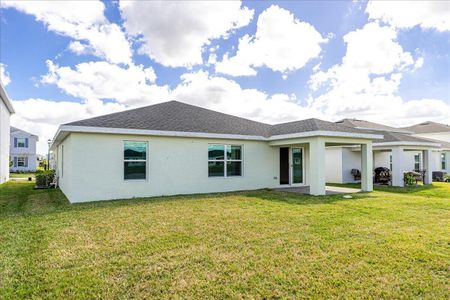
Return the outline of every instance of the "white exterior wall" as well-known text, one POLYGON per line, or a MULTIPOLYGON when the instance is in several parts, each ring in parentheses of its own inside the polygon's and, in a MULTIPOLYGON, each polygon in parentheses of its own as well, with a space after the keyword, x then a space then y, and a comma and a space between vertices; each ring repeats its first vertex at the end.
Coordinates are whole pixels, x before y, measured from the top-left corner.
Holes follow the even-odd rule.
POLYGON ((351 170, 353 169, 357 169, 361 171, 361 152, 359 151, 353 151, 349 148, 343 148, 342 169, 342 175, 343 183, 349 183, 358 182, 360 181, 355 181, 353 175, 351 175, 351 170))
MULTIPOLYGON (((267 142, 234 140, 166 137, 72 133, 58 146, 57 160, 59 183, 61 189, 71 202, 83 202, 88 201, 181 194, 220 192, 279 187, 279 148, 269 146, 267 142), (208 177, 208 143, 242 145, 243 164, 241 177, 208 177), (137 180, 123 181, 123 144, 124 140, 148 141, 147 180, 137 180), (64 174, 61 174, 61 148, 64 144, 64 174)), ((309 157, 308 148, 305 148, 305 164, 309 157)), ((308 178, 309 166, 306 165, 305 178, 308 178)))
POLYGON ((9 145, 10 139, 10 113, 3 101, 0 98, 0 184, 8 180, 9 178, 9 157, 10 143, 9 145))
POLYGON ((37 136, 31 135, 20 131, 18 131, 13 134, 11 134, 10 139, 10 154, 12 161, 16 157, 28 157, 28 167, 15 167, 13 166, 9 169, 13 172, 22 171, 36 171, 37 167, 37 157, 36 150, 37 140, 37 136), (28 138, 28 148, 14 148, 14 138, 28 138))
POLYGON ((326 182, 333 183, 343 183, 343 170, 342 165, 343 147, 330 147, 326 149, 326 182))

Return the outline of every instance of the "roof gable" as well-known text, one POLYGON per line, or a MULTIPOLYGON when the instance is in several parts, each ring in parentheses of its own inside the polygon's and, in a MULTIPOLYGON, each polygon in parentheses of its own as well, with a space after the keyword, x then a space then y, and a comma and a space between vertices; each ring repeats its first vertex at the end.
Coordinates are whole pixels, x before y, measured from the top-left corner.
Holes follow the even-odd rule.
POLYGON ((435 122, 428 121, 426 122, 425 122, 408 127, 404 127, 403 129, 409 130, 415 133, 433 133, 450 132, 450 126, 448 125, 443 124, 435 122))
POLYGON ((401 128, 397 128, 381 124, 363 120, 355 119, 345 119, 338 121, 335 123, 354 128, 363 129, 375 130, 386 131, 403 133, 407 133, 412 134, 413 132, 401 128))

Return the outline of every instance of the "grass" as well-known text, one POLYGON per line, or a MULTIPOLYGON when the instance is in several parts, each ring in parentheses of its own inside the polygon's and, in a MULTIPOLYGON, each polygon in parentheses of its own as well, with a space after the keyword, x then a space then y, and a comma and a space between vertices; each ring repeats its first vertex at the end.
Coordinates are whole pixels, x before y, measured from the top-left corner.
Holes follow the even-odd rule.
POLYGON ((10 178, 14 179, 17 178, 27 178, 32 177, 34 180, 35 176, 35 173, 10 173, 10 178))
POLYGON ((59 190, 33 190, 30 182, 10 182, 0 186, 0 299, 29 298, 203 298, 435 298, 448 299, 450 279, 450 183, 437 183, 431 188, 421 187, 405 192, 395 189, 383 188, 369 194, 363 193, 355 194, 353 199, 344 199, 340 196, 313 197, 272 191, 262 191, 111 201, 70 205, 59 190))

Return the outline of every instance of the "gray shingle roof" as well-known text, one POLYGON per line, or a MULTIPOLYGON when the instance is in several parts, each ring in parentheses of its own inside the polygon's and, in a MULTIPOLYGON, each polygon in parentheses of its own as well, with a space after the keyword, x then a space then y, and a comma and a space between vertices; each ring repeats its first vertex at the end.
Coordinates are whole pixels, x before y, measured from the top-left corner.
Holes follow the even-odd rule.
POLYGON ((176 101, 171 101, 153 105, 106 115, 84 120, 72 122, 64 125, 101 127, 114 128, 139 129, 169 131, 192 132, 247 135, 264 136, 268 136, 270 129, 270 125, 222 113, 191 105, 176 101))
POLYGON ((271 135, 280 135, 300 132, 317 131, 324 131, 343 132, 358 133, 362 133, 362 131, 358 129, 353 128, 330 122, 312 118, 304 120, 291 122, 287 123, 277 124, 272 126, 271 135))
POLYGON ((65 125, 78 126, 136 129, 189 132, 247 135, 268 137, 274 135, 278 135, 311 131, 326 131, 360 133, 368 133, 361 130, 330 122, 314 119, 310 119, 274 125, 271 125, 242 118, 195 106, 176 101, 171 101, 111 114, 65 124, 65 125))
POLYGON ((404 127, 403 129, 414 132, 415 133, 433 133, 446 132, 450 132, 450 126, 443 124, 430 121, 418 124, 408 127, 404 127))
POLYGON ((397 128, 385 125, 358 119, 345 119, 335 122, 338 124, 355 128, 364 129, 371 129, 378 130, 395 132, 408 133, 414 133, 412 132, 401 128, 397 128))
POLYGON ((408 142, 427 143, 435 143, 439 144, 439 142, 434 140, 427 139, 421 138, 408 134, 399 133, 395 132, 383 131, 368 131, 375 134, 376 133, 383 135, 383 139, 381 140, 376 141, 376 143, 395 142, 408 142))

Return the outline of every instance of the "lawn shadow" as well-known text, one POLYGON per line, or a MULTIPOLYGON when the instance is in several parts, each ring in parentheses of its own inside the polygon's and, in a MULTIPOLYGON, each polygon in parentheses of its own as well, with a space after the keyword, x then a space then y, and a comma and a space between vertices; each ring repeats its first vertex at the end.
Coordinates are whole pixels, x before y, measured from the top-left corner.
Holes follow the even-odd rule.
MULTIPOLYGON (((404 194, 408 194, 420 196, 430 196, 441 197, 446 195, 450 198, 450 193, 447 192, 450 188, 450 183, 434 183, 429 185, 424 185, 420 184, 415 186, 397 187, 385 185, 374 185, 374 191, 378 191, 387 193, 404 194)), ((327 183, 327 185, 339 187, 360 188, 361 184, 357 183, 340 184, 334 183, 327 183)))
POLYGON ((374 198, 367 192, 361 192, 349 194, 339 194, 332 195, 314 196, 305 194, 289 192, 282 191, 270 189, 266 189, 262 190, 258 190, 254 191, 242 192, 246 197, 250 197, 257 198, 264 200, 297 205, 310 205, 325 204, 329 204, 342 201, 361 200, 361 199, 374 198), (348 195, 349 195, 353 198, 343 198, 348 195))

